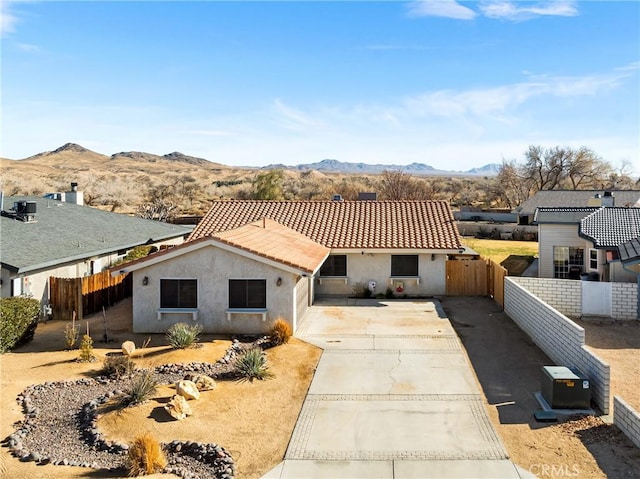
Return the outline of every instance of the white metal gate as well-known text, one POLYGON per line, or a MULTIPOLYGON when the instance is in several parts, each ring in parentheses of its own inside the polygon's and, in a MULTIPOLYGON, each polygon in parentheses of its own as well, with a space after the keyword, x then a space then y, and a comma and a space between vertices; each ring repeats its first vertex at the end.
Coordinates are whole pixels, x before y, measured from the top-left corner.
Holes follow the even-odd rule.
POLYGON ((612 283, 608 282, 581 281, 582 297, 581 304, 582 308, 581 312, 582 316, 597 316, 612 317, 612 283))

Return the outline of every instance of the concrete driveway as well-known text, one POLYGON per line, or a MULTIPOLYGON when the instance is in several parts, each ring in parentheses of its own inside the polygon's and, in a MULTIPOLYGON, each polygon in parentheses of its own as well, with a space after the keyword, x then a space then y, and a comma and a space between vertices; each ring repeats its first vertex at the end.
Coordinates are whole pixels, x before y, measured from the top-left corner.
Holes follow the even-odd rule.
POLYGON ((270 479, 337 478, 512 478, 533 477, 511 464, 486 414, 477 384, 457 336, 437 301, 333 299, 315 302, 295 336, 324 349, 285 456, 285 460, 264 477, 270 479))

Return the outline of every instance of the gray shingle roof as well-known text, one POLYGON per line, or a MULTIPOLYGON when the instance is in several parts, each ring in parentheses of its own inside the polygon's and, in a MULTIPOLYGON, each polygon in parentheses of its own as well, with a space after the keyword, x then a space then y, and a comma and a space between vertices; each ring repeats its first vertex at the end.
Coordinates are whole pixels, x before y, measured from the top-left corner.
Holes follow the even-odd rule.
POLYGON ((536 210, 534 217, 534 223, 543 224, 578 224, 586 216, 596 211, 599 209, 594 207, 572 208, 553 208, 541 207, 536 210))
POLYGON ((640 262, 640 237, 631 240, 622 244, 618 246, 620 259, 623 263, 632 262, 640 262))
POLYGON ((640 236, 640 208, 629 208, 603 207, 582 219, 580 226, 580 235, 592 241, 597 248, 617 247, 622 244, 640 236))
POLYGON ((96 209, 94 208, 37 197, 4 197, 4 210, 8 211, 17 200, 35 201, 37 206, 36 222, 27 223, 3 215, 0 219, 0 255, 2 267, 19 272, 26 272, 44 269, 134 247, 149 242, 157 242, 188 235, 191 230, 184 227, 96 209))
MULTIPOLYGON (((594 198, 596 194, 604 195, 604 190, 544 190, 538 192, 531 198, 525 201, 512 212, 524 215, 534 214, 536 208, 547 207, 587 207, 590 199, 594 198)), ((640 190, 610 190, 614 198, 616 207, 640 207, 640 190)))

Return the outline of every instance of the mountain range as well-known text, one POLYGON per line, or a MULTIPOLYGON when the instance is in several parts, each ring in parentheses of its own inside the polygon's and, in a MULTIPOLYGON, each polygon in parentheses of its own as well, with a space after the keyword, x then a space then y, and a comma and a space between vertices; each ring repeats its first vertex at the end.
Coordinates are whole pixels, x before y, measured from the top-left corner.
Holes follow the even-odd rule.
MULTIPOLYGON (((386 170, 401 170, 405 173, 417 176, 462 176, 466 175, 481 176, 495 176, 502 165, 494 163, 464 171, 446 170, 437 169, 429 165, 415 162, 407 165, 387 164, 373 164, 338 161, 334 159, 325 159, 319 162, 293 165, 273 164, 262 167, 247 166, 243 168, 256 169, 280 169, 296 171, 306 171, 313 170, 325 173, 374 174, 379 174, 386 170)), ((231 168, 222 164, 176 152, 160 155, 137 151, 121 152, 108 156, 100 154, 74 143, 68 143, 52 151, 42 152, 19 161, 31 160, 62 155, 72 155, 75 159, 107 161, 125 159, 149 163, 162 163, 166 162, 188 164, 221 168, 231 168)))

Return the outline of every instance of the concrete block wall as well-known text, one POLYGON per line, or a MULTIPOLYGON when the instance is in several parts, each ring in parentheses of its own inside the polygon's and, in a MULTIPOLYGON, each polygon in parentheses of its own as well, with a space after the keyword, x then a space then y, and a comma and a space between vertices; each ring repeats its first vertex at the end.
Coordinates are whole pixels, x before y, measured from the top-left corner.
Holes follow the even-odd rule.
POLYGON ((614 423, 636 446, 640 448, 640 413, 628 404, 619 396, 614 396, 614 423))
POLYGON ((545 302, 565 315, 578 318, 581 314, 581 286, 580 281, 573 280, 541 278, 519 277, 512 278, 530 292, 545 302))
POLYGON ((638 319, 638 283, 612 283, 612 312, 613 318, 629 320, 638 319))
MULTIPOLYGON (((581 281, 561 279, 518 277, 512 277, 512 279, 542 300, 565 315, 572 317, 580 317, 582 305, 582 288, 581 281)), ((638 285, 634 283, 611 283, 612 289, 612 318, 618 320, 638 320, 638 285)))
POLYGON ((505 301, 504 310, 512 319, 557 365, 574 366, 590 378, 592 391, 592 398, 604 414, 608 414, 610 409, 610 366, 585 348, 585 333, 584 329, 572 321, 559 311, 542 300, 511 277, 505 277, 505 301))

